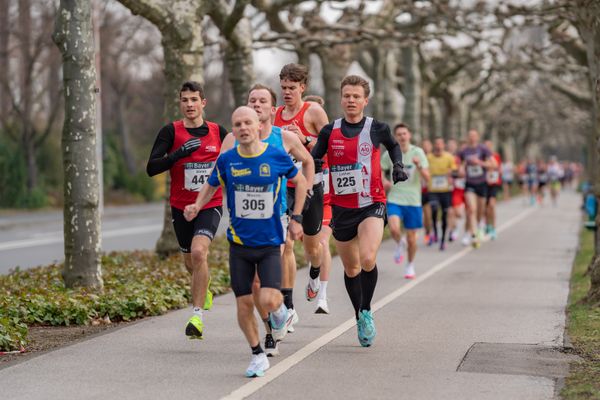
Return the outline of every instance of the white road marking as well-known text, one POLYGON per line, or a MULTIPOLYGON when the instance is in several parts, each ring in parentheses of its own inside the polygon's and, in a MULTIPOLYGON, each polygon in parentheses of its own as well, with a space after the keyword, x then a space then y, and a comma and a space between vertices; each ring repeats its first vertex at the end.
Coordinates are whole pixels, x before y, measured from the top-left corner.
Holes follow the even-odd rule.
MULTIPOLYGON (((268 370, 264 377, 252 379, 250 382, 233 391, 229 394, 221 398, 221 400, 236 400, 243 399, 253 394, 303 360, 356 325, 355 319, 351 318, 297 351, 268 370)), ((473 247, 467 247, 440 263, 436 265, 428 271, 376 302, 372 308, 373 312, 382 308, 449 265, 473 251, 473 247)), ((531 208, 520 213, 506 222, 498 229, 499 234, 524 219, 537 209, 531 208)), ((489 241, 488 237, 483 241, 489 241)))
MULTIPOLYGON (((58 235, 42 238, 18 240, 0 243, 0 251, 12 250, 22 248, 39 246, 58 243, 63 243, 64 239, 62 232, 58 235)), ((153 224, 121 229, 110 230, 102 233, 102 239, 118 237, 144 233, 153 232, 159 232, 162 228, 162 224, 153 224)))

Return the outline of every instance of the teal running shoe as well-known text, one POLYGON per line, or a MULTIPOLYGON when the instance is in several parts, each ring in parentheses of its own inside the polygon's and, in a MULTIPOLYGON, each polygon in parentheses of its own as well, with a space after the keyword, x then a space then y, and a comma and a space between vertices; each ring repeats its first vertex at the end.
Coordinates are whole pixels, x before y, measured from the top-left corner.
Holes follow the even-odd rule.
POLYGON ((364 347, 368 347, 371 346, 376 335, 376 330, 372 313, 370 310, 361 310, 359 313, 359 318, 357 322, 357 326, 359 343, 364 347))

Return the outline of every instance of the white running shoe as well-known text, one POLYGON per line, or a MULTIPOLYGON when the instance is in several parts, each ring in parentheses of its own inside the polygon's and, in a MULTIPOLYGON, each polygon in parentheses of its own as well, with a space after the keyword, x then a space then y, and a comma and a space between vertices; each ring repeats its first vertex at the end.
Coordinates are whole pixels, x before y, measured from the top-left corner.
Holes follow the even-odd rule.
POLYGON ((294 325, 298 323, 299 322, 299 318, 297 313, 295 309, 288 309, 288 321, 286 322, 287 328, 287 332, 292 334, 295 330, 294 325))
POLYGON ((319 298, 317 302, 317 307, 315 311, 316 314, 329 314, 329 312, 328 303, 326 298, 319 298))
POLYGON ((405 266, 405 273, 404 278, 407 279, 414 279, 415 277, 415 272, 414 265, 411 263, 410 263, 405 266))
POLYGON ((404 253, 407 246, 407 242, 403 237, 398 244, 397 242, 397 245, 394 254, 394 261, 396 264, 400 264, 403 262, 404 258, 404 253))
POLYGON ((471 238, 469 234, 467 234, 469 233, 465 234, 462 240, 462 242, 463 246, 467 246, 471 245, 471 238))
POLYGON ((254 377, 260 377, 264 376, 265 371, 271 366, 269 362, 266 354, 263 352, 261 353, 252 355, 251 361, 246 371, 246 376, 251 378, 254 377))

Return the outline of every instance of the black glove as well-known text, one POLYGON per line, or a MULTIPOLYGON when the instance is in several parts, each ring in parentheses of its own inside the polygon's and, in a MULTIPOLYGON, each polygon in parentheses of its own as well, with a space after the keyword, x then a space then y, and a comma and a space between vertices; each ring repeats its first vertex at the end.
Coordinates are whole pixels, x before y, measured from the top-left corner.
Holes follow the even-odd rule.
POLYGON ((189 156, 201 146, 201 140, 198 138, 192 138, 187 141, 178 149, 168 156, 175 162, 182 158, 189 156))
POLYGON ((321 159, 314 159, 315 173, 316 174, 322 172, 323 170, 324 161, 321 159))
POLYGON ((404 165, 400 162, 396 162, 393 166, 392 176, 394 184, 398 182, 402 182, 407 180, 408 179, 408 175, 404 169, 404 165))

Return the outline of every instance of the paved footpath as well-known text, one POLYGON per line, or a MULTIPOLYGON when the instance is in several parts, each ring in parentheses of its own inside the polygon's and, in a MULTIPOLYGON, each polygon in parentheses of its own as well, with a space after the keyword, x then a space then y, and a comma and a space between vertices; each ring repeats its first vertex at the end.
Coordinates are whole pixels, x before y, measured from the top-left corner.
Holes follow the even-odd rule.
POLYGON ((331 315, 313 315, 314 304, 305 302, 303 292, 308 270, 300 269, 294 294, 300 321, 294 334, 289 334, 280 346, 281 356, 271 359, 271 368, 263 378, 247 379, 243 375, 251 353, 236 323, 234 296, 227 295, 217 298, 212 311, 205 313, 206 337, 204 341, 188 341, 182 332, 191 310, 182 310, 154 318, 0 369, 0 398, 5 399, 219 399, 223 398, 282 399, 328 398, 339 399, 553 399, 557 380, 522 364, 520 373, 507 369, 495 369, 517 344, 562 347, 569 276, 580 224, 579 196, 564 192, 558 207, 529 208, 518 199, 503 203, 499 209, 499 238, 475 251, 453 243, 444 253, 432 248, 421 248, 417 256, 417 280, 405 282, 402 269, 392 262, 393 244, 389 241, 383 244, 378 258, 379 281, 374 301, 375 319, 378 333, 374 346, 362 349, 358 344, 352 309, 344 288, 340 260, 334 259, 332 280, 328 287, 331 315), (498 344, 481 353, 474 351, 484 344, 498 344), (478 359, 469 363, 468 352, 478 359))

